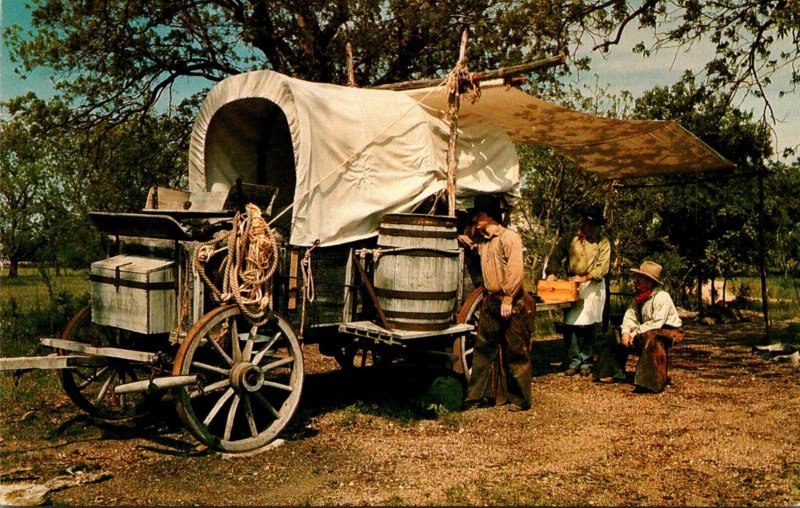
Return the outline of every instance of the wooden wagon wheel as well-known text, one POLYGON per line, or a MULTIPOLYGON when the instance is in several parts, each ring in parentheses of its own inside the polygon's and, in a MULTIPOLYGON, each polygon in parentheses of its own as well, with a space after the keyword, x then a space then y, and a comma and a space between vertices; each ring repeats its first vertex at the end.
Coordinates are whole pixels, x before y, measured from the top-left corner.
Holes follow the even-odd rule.
POLYGON ((480 306, 484 297, 482 286, 475 289, 469 296, 464 303, 457 317, 457 322, 473 325, 475 328, 466 334, 457 337, 453 344, 453 351, 456 356, 456 363, 453 370, 458 373, 463 374, 468 381, 471 373, 475 345, 477 340, 477 327, 480 314, 480 306))
POLYGON ((302 350, 291 326, 281 317, 275 314, 265 325, 254 327, 248 324, 236 305, 224 305, 204 315, 188 332, 176 356, 173 375, 197 375, 200 381, 198 385, 176 389, 176 407, 178 415, 192 434, 210 448, 232 453, 252 451, 264 446, 274 439, 291 419, 299 404, 304 378, 302 350))
MULTIPOLYGON (((113 389, 119 384, 148 379, 152 373, 152 367, 127 360, 111 358, 106 358, 105 364, 97 366, 88 366, 58 370, 61 383, 66 393, 75 404, 94 418, 109 422, 120 422, 140 417, 150 413, 159 397, 145 392, 122 394, 116 394, 113 389)), ((91 309, 88 305, 77 313, 68 323, 61 335, 61 339, 78 342, 95 347, 118 347, 123 348, 132 346, 134 333, 116 328, 98 325, 91 321, 91 309)), ((69 352, 58 349, 56 354, 65 355, 69 352)))

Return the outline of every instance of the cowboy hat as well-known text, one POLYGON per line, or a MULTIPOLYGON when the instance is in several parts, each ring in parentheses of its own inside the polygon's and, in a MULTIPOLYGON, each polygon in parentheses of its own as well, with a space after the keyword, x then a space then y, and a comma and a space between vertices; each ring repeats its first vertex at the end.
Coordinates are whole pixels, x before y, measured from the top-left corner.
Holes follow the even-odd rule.
POLYGON ((662 270, 662 266, 654 262, 646 260, 647 261, 643 261, 639 269, 630 269, 634 273, 646 277, 660 285, 663 283, 659 280, 662 270))
POLYGON ((473 215, 479 212, 483 212, 490 216, 497 222, 502 224, 502 212, 499 199, 496 196, 488 194, 480 194, 474 197, 474 207, 470 210, 473 215))
POLYGON ((603 225, 607 222, 603 216, 602 209, 598 206, 587 206, 580 209, 580 216, 583 221, 590 225, 598 227, 603 225))

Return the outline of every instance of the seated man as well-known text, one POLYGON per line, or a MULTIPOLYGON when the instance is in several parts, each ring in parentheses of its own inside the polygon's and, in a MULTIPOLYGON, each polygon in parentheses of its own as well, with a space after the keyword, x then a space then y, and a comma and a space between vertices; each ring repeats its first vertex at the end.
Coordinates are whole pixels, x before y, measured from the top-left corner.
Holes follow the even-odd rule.
POLYGON ((650 261, 644 261, 638 269, 632 269, 635 275, 634 284, 636 293, 634 301, 625 313, 621 328, 620 345, 612 344, 604 350, 598 375, 600 381, 607 382, 624 379, 624 368, 629 352, 634 351, 640 355, 636 370, 634 382, 639 391, 662 392, 668 382, 668 363, 667 352, 669 348, 683 339, 684 333, 680 328, 682 324, 670 295, 660 287, 661 265, 650 261))

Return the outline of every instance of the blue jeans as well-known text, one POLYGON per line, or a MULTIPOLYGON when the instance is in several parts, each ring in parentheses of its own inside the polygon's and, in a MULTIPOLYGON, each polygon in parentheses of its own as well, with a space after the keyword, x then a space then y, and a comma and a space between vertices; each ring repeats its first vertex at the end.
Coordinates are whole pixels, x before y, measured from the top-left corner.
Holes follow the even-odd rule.
POLYGON ((568 368, 579 370, 580 369, 592 369, 593 365, 593 358, 596 353, 595 340, 601 324, 597 323, 590 325, 570 325, 567 335, 567 346, 568 368))

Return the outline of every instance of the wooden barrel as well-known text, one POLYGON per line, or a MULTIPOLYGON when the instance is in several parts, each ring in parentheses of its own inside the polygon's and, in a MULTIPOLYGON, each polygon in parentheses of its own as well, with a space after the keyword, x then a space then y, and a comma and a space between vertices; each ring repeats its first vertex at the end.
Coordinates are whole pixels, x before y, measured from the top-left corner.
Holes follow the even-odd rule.
POLYGON ((378 246, 386 249, 376 258, 374 284, 379 303, 391 326, 399 330, 422 331, 433 331, 445 329, 452 325, 452 318, 461 275, 460 258, 457 241, 456 221, 453 217, 410 214, 387 214, 382 219, 379 233, 378 246))

